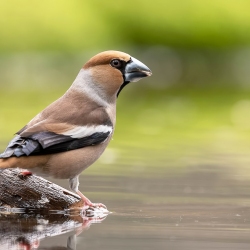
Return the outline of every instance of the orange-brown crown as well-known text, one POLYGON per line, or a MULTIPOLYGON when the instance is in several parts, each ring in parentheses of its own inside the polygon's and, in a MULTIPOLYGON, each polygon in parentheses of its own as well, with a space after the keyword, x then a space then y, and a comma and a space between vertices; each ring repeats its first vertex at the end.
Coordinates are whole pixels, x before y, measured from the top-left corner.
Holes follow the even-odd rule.
POLYGON ((130 59, 130 55, 127 54, 123 52, 118 51, 114 51, 110 50, 111 51, 105 51, 98 54, 91 58, 83 67, 85 69, 87 69, 95 66, 102 65, 106 65, 110 64, 110 63, 113 59, 117 59, 122 60, 126 62, 128 62, 130 59))

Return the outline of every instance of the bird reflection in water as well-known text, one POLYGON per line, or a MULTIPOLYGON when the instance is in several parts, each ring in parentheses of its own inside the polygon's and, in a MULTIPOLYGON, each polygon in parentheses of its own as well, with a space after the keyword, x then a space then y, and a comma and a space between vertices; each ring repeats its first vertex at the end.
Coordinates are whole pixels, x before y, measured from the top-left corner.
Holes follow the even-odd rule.
POLYGON ((89 209, 82 211, 81 214, 77 211, 70 211, 70 213, 65 213, 53 211, 48 214, 38 214, 33 211, 25 211, 25 213, 11 213, 4 209, 0 210, 0 249, 7 249, 30 250, 39 248, 41 240, 47 237, 53 237, 74 231, 73 235, 69 236, 67 240, 67 246, 64 247, 60 246, 43 247, 42 249, 48 249, 53 250, 65 249, 72 250, 76 249, 76 237, 89 228, 93 223, 101 223, 107 216, 109 212, 103 208, 97 209, 89 208, 89 209))

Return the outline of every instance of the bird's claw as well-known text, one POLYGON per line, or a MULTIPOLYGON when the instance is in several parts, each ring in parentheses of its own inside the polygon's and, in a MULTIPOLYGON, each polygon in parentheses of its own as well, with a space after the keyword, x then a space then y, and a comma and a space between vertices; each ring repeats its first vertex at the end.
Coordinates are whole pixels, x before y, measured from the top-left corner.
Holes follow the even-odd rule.
POLYGON ((92 203, 92 207, 97 208, 102 208, 107 209, 107 208, 104 204, 100 203, 92 203))
POLYGON ((96 208, 102 208, 107 209, 107 208, 104 204, 100 203, 93 203, 91 202, 85 205, 89 206, 88 207, 88 209, 93 210, 96 208))
POLYGON ((107 210, 107 208, 104 204, 100 203, 93 203, 85 196, 79 191, 77 191, 77 193, 81 198, 83 200, 84 204, 83 208, 87 207, 95 209, 96 208, 103 208, 107 210))

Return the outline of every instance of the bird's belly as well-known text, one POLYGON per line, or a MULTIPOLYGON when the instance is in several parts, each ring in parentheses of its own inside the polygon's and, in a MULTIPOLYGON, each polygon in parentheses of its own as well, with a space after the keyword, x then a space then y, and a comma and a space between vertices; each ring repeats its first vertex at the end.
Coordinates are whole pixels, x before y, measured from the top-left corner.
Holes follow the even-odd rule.
POLYGON ((56 178, 63 179, 67 179, 72 178, 79 174, 85 169, 95 162, 101 155, 105 149, 107 145, 107 143, 105 142, 98 145, 83 148, 69 151, 52 155, 49 159, 44 170, 44 172, 50 176, 56 178))

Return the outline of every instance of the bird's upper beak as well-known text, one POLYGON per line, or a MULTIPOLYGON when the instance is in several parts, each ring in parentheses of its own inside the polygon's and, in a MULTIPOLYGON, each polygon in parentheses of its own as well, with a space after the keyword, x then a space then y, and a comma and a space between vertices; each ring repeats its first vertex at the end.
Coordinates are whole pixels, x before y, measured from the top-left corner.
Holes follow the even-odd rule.
POLYGON ((151 76, 152 74, 151 70, 148 67, 138 60, 132 57, 131 58, 131 59, 127 64, 125 68, 125 81, 133 82, 137 82, 138 81, 142 78, 144 77, 151 76))

